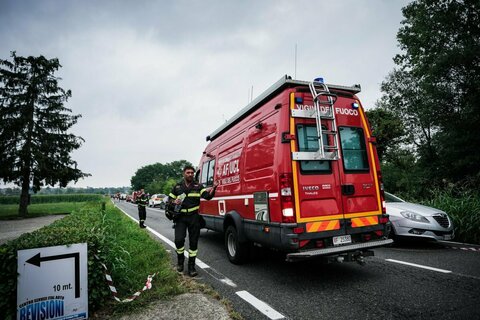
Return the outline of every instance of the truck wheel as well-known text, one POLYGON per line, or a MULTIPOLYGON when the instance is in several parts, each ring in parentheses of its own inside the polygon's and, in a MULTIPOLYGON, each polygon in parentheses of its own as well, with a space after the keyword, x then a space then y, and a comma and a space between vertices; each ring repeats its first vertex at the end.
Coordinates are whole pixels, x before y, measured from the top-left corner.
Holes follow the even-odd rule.
POLYGON ((248 243, 243 243, 239 242, 238 238, 238 234, 236 229, 233 225, 229 225, 225 233, 225 244, 227 255, 230 261, 235 264, 242 264, 246 262, 249 250, 249 246, 248 243))

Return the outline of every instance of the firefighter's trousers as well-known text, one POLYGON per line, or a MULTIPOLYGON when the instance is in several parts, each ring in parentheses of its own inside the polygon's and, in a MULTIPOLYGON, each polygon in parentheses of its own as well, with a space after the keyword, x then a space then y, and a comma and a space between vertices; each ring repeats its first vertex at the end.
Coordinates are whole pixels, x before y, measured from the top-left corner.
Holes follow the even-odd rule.
POLYGON ((188 229, 189 241, 189 257, 196 257, 199 237, 200 233, 200 217, 198 213, 191 213, 193 214, 186 215, 182 214, 175 218, 175 240, 176 250, 178 254, 183 254, 187 229, 188 229))
POLYGON ((138 205, 138 208, 139 220, 143 222, 144 221, 146 220, 146 206, 138 205))

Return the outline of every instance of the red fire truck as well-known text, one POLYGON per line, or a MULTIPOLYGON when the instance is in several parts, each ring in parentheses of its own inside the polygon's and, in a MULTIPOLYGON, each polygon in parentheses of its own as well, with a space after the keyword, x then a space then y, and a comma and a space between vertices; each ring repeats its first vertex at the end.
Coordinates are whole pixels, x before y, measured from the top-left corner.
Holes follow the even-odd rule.
POLYGON ((252 244, 285 251, 287 261, 327 256, 328 260, 364 262, 364 257, 373 255, 371 248, 387 245, 393 241, 387 237, 391 227, 385 209, 380 167, 373 136, 361 104, 356 94, 360 92, 360 86, 326 85, 321 78, 311 82, 295 80, 286 75, 207 137, 208 144, 200 161, 198 176, 200 182, 209 187, 217 180, 221 181, 213 200, 200 202, 200 213, 206 221, 206 228, 224 233, 227 256, 232 263, 239 264, 245 262, 252 244))

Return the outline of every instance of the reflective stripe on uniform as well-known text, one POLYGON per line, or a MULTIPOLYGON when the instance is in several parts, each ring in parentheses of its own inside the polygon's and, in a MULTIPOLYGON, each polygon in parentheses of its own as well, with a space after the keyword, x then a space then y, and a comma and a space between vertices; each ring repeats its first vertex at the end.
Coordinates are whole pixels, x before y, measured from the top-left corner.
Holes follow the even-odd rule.
POLYGON ((177 248, 176 250, 177 254, 183 254, 185 250, 185 247, 181 247, 183 248, 177 248))
POLYGON ((170 198, 175 199, 178 197, 172 193, 170 193, 169 196, 170 198))
POLYGON ((198 250, 188 250, 189 256, 190 257, 196 257, 197 255, 198 250))
POLYGON ((199 209, 199 206, 196 206, 191 208, 185 209, 181 209, 181 212, 187 213, 195 211, 199 209))
POLYGON ((201 193, 190 193, 186 196, 189 197, 200 197, 201 193))
POLYGON ((202 194, 206 191, 208 190, 205 188, 200 191, 200 196, 202 194))

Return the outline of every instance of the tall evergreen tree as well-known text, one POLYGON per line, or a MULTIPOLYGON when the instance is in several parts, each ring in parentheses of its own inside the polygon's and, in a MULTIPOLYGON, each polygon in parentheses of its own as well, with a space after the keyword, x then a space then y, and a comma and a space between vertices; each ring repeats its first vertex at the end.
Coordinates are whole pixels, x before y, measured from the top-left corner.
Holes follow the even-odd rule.
POLYGON ((72 111, 64 106, 71 94, 70 90, 65 91, 58 84, 59 78, 53 74, 61 67, 58 59, 47 59, 43 56, 33 57, 22 57, 13 52, 11 54, 12 61, 0 59, 0 177, 5 183, 12 182, 20 186, 22 190, 20 198, 19 215, 25 217, 28 213, 27 209, 29 202, 29 190, 36 192, 44 185, 59 185, 63 188, 71 181, 88 176, 77 168, 77 163, 71 159, 70 153, 74 150, 79 148, 84 140, 68 132, 82 115, 71 115, 72 111))

